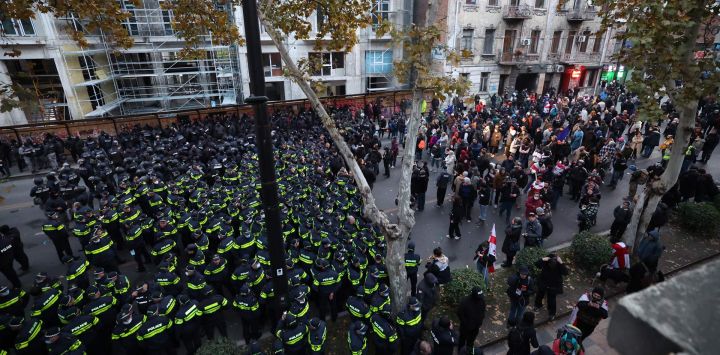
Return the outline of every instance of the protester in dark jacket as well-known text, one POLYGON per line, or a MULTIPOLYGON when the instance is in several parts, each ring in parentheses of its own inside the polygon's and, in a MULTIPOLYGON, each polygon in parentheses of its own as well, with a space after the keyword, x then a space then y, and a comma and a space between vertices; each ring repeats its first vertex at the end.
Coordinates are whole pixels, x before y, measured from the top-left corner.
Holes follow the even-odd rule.
POLYGON ((515 217, 510 225, 506 227, 505 232, 505 238, 502 245, 502 252, 506 254, 506 258, 505 262, 500 266, 504 267, 508 267, 512 266, 514 256, 520 249, 520 238, 522 234, 522 221, 519 217, 515 217))
POLYGON ((556 296, 563 293, 563 276, 568 275, 568 270, 560 257, 552 253, 536 262, 535 266, 541 270, 537 282, 537 294, 535 298, 535 312, 539 311, 543 305, 543 298, 547 297, 548 313, 550 321, 554 320, 556 313, 556 296))
POLYGON ((486 305, 482 289, 478 286, 474 286, 470 295, 466 296, 461 302, 457 310, 457 314, 460 321, 460 330, 458 348, 461 349, 464 347, 472 348, 484 319, 486 310, 486 305))
POLYGON ((453 324, 447 316, 443 316, 439 319, 436 319, 432 324, 431 334, 433 341, 433 355, 452 355, 455 347, 458 342, 457 334, 455 333, 453 324))
POLYGON ((421 309, 423 320, 427 314, 435 305, 439 297, 439 291, 437 286, 438 282, 434 274, 430 273, 426 273, 422 281, 418 287, 417 293, 417 297, 422 305, 421 309))
POLYGON ((520 324, 510 330, 508 337, 508 345, 509 349, 506 355, 530 355, 531 346, 536 349, 539 346, 534 326, 535 316, 534 312, 526 312, 523 316, 520 324))
POLYGON ((571 317, 571 323, 582 331, 582 340, 590 336, 601 320, 608 318, 608 304, 604 297, 604 289, 600 287, 595 287, 592 292, 583 294, 578 301, 571 317))
POLYGON ((529 298, 535 291, 535 283, 533 278, 529 274, 529 270, 527 266, 523 265, 519 268, 519 272, 511 276, 507 280, 507 286, 506 293, 510 301, 510 310, 508 318, 508 325, 518 324, 526 307, 529 303, 529 298))
POLYGON ((659 229, 667 223, 668 219, 668 215, 667 206, 663 203, 659 203, 655 211, 652 216, 648 225, 646 231, 651 231, 657 229, 659 229))
POLYGON ((615 208, 613 213, 614 215, 614 220, 611 225, 610 232, 611 237, 620 238, 624 233, 627 227, 631 220, 633 211, 630 208, 630 200, 624 200, 623 203, 615 208))

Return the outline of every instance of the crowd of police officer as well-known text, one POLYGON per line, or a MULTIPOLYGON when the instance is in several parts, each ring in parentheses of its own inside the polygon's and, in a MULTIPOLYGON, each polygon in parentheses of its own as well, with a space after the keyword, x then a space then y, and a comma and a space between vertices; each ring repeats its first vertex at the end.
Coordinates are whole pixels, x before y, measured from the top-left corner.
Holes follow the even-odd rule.
MULTIPOLYGON (((410 299, 407 309, 391 317, 383 235, 361 216, 361 198, 338 153, 312 113, 302 111, 298 114, 278 113, 273 115, 276 165, 281 204, 282 233, 286 246, 285 272, 289 280, 288 302, 280 306, 275 302, 269 253, 261 205, 252 117, 216 116, 203 121, 185 122, 165 128, 131 127, 115 137, 102 133, 99 137, 86 139, 75 169, 66 164, 44 178, 37 178, 30 194, 48 217, 41 229, 52 242, 68 272, 56 277, 39 272, 28 294, 18 285, 0 288, 0 349, 21 354, 92 354, 121 353, 134 354, 175 353, 181 343, 187 353, 195 353, 204 337, 227 336, 225 309, 234 309, 242 323, 243 338, 251 354, 263 353, 256 341, 267 326, 276 336, 272 352, 292 354, 322 354, 325 350, 328 315, 334 323, 340 308, 346 308, 352 320, 346 336, 351 354, 366 354, 371 343, 378 354, 415 353, 422 330, 421 294, 410 299), (143 278, 132 283, 119 269, 128 251, 143 278), (75 237, 82 247, 82 253, 74 252, 69 241, 75 237)), ((354 148, 380 146, 369 119, 344 108, 334 114, 354 148)), ((405 258, 414 289, 421 258, 411 248, 405 258)), ((432 339, 453 339, 452 326, 438 321, 432 339)))

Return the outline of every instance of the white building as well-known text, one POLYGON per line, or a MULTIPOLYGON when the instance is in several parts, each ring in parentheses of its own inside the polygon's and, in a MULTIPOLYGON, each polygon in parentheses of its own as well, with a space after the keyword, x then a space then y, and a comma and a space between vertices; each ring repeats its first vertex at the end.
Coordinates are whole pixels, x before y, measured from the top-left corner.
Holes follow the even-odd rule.
MULTIPOLYGON (((0 44, 21 51, 16 57, 0 56, 0 81, 7 83, 14 82, 35 93, 36 98, 27 102, 24 108, 0 114, 0 126, 52 120, 62 120, 144 113, 151 114, 183 109, 204 108, 241 103, 249 91, 246 47, 213 45, 208 35, 201 46, 206 55, 203 59, 187 60, 179 58, 178 53, 183 46, 172 27, 173 13, 162 8, 162 0, 143 0, 138 8, 129 0, 119 0, 121 6, 132 15, 124 24, 136 43, 129 49, 110 48, 102 33, 87 31, 84 23, 76 18, 57 19, 50 15, 37 13, 35 19, 24 21, 8 20, 2 23, 0 44), (87 47, 80 47, 69 37, 68 27, 85 33, 88 41, 87 47)), ((396 84, 391 75, 394 60, 401 59, 401 52, 392 50, 389 36, 377 39, 372 28, 358 31, 359 42, 351 52, 313 52, 314 42, 291 39, 285 41, 294 59, 316 55, 323 60, 323 67, 316 77, 327 84, 327 95, 358 94, 371 91, 394 89, 396 84)), ((282 76, 282 62, 268 35, 261 31, 261 37, 268 95, 272 101, 305 98, 298 86, 282 76)), ((409 23, 412 0, 375 0, 374 19, 383 18, 399 25, 409 23)), ((231 11, 235 22, 243 34, 242 12, 239 7, 231 11)), ((322 16, 315 13, 311 19, 314 33, 322 22, 322 16)))
POLYGON ((440 2, 447 4, 448 32, 447 45, 468 54, 456 68, 446 63, 446 72, 457 72, 472 81, 471 92, 486 95, 513 89, 541 92, 550 88, 564 92, 571 88, 582 93, 592 93, 605 75, 603 69, 612 71, 615 64, 610 55, 620 46, 614 38, 615 32, 599 34, 601 19, 598 13, 603 10, 591 5, 591 0, 570 0, 561 11, 557 9, 558 0, 448 0, 440 2))

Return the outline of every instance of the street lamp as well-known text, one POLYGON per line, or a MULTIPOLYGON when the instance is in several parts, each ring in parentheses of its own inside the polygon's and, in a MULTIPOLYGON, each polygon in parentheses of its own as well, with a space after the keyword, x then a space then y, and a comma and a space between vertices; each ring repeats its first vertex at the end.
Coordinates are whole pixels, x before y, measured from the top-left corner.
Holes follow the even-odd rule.
POLYGON ((265 87, 264 72, 261 60, 262 53, 261 48, 256 0, 242 1, 250 84, 250 96, 244 101, 253 105, 255 114, 256 141, 261 181, 261 199, 265 216, 265 227, 268 237, 274 290, 276 307, 275 322, 279 317, 279 313, 286 299, 288 286, 287 277, 284 270, 285 262, 285 249, 279 212, 278 188, 276 179, 271 129, 267 114, 267 104, 268 99, 265 93, 265 87))

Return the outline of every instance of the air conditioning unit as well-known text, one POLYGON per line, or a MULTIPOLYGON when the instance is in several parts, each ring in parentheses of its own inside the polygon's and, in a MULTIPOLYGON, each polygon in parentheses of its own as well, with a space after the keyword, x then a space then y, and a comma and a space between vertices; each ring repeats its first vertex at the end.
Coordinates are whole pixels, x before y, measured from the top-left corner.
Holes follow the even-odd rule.
POLYGON ((587 36, 579 36, 578 39, 578 43, 582 43, 586 42, 587 38, 587 36))
POLYGON ((555 68, 555 72, 561 73, 559 72, 564 72, 564 66, 560 65, 556 65, 555 68))
POLYGON ((527 39, 522 39, 521 41, 521 45, 524 46, 529 46, 531 43, 531 39, 529 39, 525 38, 527 39))

